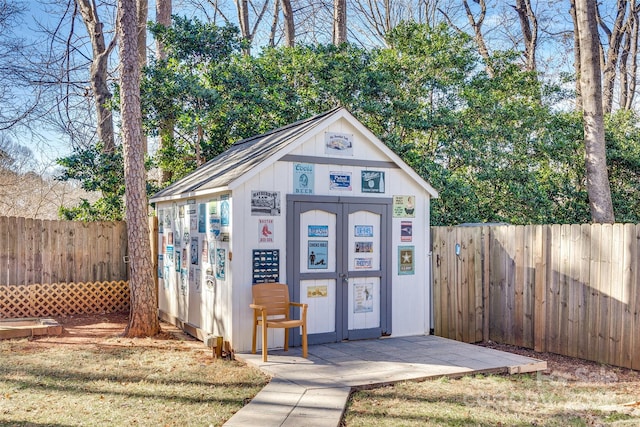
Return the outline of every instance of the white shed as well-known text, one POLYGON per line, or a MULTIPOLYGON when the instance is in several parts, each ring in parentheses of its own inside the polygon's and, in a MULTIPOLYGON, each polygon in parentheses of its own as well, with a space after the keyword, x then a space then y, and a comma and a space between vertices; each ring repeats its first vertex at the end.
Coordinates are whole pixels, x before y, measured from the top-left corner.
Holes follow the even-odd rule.
MULTIPOLYGON (((159 220, 159 307, 162 318, 181 327, 202 339, 211 336, 223 336, 235 351, 250 351, 252 334, 251 286, 256 283, 279 282, 288 284, 292 300, 308 304, 309 344, 378 337, 429 334, 431 316, 429 211, 431 198, 438 197, 436 191, 343 107, 316 116, 236 143, 223 153, 152 197, 159 220)), ((269 347, 283 347, 282 331, 270 332, 269 347)), ((297 331, 291 335, 293 345, 299 345, 301 335, 297 331)))

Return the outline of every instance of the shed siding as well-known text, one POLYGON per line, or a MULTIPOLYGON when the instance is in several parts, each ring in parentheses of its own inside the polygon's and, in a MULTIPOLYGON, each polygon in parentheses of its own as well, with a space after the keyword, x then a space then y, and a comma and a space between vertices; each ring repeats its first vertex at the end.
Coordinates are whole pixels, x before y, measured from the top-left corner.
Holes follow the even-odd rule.
MULTIPOLYGON (((157 213, 163 224, 158 241, 158 253, 163 255, 158 267, 163 276, 159 281, 158 301, 160 310, 194 326, 209 334, 228 336, 228 326, 225 317, 230 301, 230 290, 228 285, 232 279, 232 270, 226 267, 224 279, 218 279, 213 286, 207 286, 206 279, 209 268, 215 277, 215 267, 210 261, 209 252, 223 248, 228 255, 231 243, 213 239, 209 226, 209 212, 207 204, 206 233, 200 233, 197 228, 192 230, 190 216, 198 217, 199 205, 215 202, 219 214, 221 194, 194 199, 196 204, 188 205, 187 198, 174 203, 170 202, 157 203, 157 213), (192 264, 190 258, 190 244, 193 237, 198 237, 198 265, 192 264), (173 261, 169 261, 169 252, 167 246, 173 247, 172 255, 173 261), (203 243, 206 239, 208 249, 207 254, 203 250, 203 243), (188 214, 188 209, 196 209, 196 214, 188 214), (185 231, 189 231, 189 241, 185 241, 185 231), (184 268, 187 280, 183 282, 183 270, 184 268), (173 233, 173 246, 169 243, 173 233), (176 267, 179 256, 181 266, 176 267), (180 210, 184 212, 181 217, 180 210)), ((229 225, 221 228, 222 232, 231 234, 232 221, 229 225)), ((233 212, 231 199, 229 203, 233 212)))

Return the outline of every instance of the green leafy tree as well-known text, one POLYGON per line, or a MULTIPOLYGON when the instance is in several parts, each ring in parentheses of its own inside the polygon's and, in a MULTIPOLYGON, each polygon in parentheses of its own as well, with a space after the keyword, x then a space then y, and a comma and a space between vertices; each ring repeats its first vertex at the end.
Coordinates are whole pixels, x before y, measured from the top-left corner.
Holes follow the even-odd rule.
MULTIPOLYGON (((62 173, 55 178, 61 181, 74 181, 79 182, 82 189, 92 193, 98 193, 102 196, 93 203, 86 199, 82 199, 78 205, 73 207, 60 207, 58 214, 61 219, 83 221, 116 221, 124 219, 125 209, 123 198, 125 193, 124 168, 121 145, 116 145, 114 153, 106 153, 100 143, 95 146, 84 149, 77 148, 70 156, 58 159, 57 164, 62 167, 62 173)), ((146 185, 146 191, 148 195, 156 193, 159 188, 150 181, 146 185)), ((153 164, 148 158, 145 165, 147 171, 153 164)))
POLYGON ((79 205, 71 208, 61 207, 58 215, 63 219, 85 221, 108 220, 122 220, 124 216, 124 206, 122 197, 124 193, 124 182, 123 178, 124 172, 121 146, 117 146, 113 152, 105 152, 99 143, 98 145, 85 149, 76 149, 72 155, 60 159, 56 162, 63 167, 63 172, 57 179, 64 181, 77 180, 83 189, 90 192, 99 192, 103 196, 92 204, 84 198, 79 205))
MULTIPOLYGON (((157 63, 150 67, 145 98, 151 105, 148 124, 165 113, 175 118, 178 138, 161 156, 160 162, 172 170, 174 180, 196 167, 196 148, 204 161, 211 158, 236 141, 343 105, 348 109, 442 194, 432 205, 432 224, 450 225, 465 222, 552 223, 589 223, 589 205, 585 177, 582 117, 556 108, 566 96, 559 88, 543 84, 535 72, 522 70, 516 53, 502 52, 490 57, 492 74, 488 75, 471 39, 443 25, 434 27, 402 22, 387 35, 387 48, 365 49, 345 44, 268 48, 253 56, 242 54, 232 33, 213 27, 201 31, 215 31, 223 41, 222 57, 201 49, 207 44, 177 35, 165 40, 170 54, 166 63, 157 63), (197 144, 192 136, 199 125, 201 130, 197 144)), ((611 116, 607 140, 616 207, 621 218, 638 218, 637 188, 637 118, 629 114, 611 116)), ((210 37, 193 30, 187 20, 169 31, 186 32, 188 36, 210 37)))
POLYGON ((640 223, 640 118, 637 113, 630 110, 620 110, 606 117, 605 125, 608 167, 614 208, 617 222, 640 223))
POLYGON ((163 123, 171 123, 174 129, 173 133, 159 135, 163 139, 158 159, 159 168, 170 172, 169 177, 173 179, 179 178, 200 164, 204 163, 205 159, 223 151, 227 145, 214 142, 207 131, 221 107, 222 98, 219 85, 215 85, 221 64, 227 63, 231 54, 240 51, 242 45, 237 29, 231 26, 221 27, 199 21, 174 16, 170 27, 159 24, 149 23, 150 32, 165 46, 166 57, 153 61, 147 69, 141 88, 146 131, 154 136, 163 123))

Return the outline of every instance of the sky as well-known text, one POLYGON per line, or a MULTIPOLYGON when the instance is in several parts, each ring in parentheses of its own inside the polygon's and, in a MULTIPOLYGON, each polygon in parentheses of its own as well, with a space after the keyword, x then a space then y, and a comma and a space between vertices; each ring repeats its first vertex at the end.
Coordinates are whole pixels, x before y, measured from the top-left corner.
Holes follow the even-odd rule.
MULTIPOLYGON (((18 127, 7 134, 14 142, 27 147, 31 150, 39 164, 46 170, 50 170, 56 159, 72 153, 66 136, 59 134, 51 129, 41 120, 28 127, 18 127)), ((21 23, 15 30, 15 36, 37 44, 42 43, 42 36, 38 34, 38 22, 51 26, 56 21, 55 17, 47 13, 45 8, 40 2, 33 0, 21 1, 25 6, 26 11, 22 14, 21 23)), ((31 96, 24 99, 17 100, 25 104, 30 102, 31 96)))
MULTIPOLYGON (((53 165, 56 159, 69 155, 72 151, 68 136, 60 133, 53 129, 44 122, 40 122, 30 129, 18 128, 9 134, 12 140, 31 149, 38 161, 44 165, 53 165)), ((41 25, 52 28, 59 24, 59 7, 52 8, 50 3, 56 0, 19 0, 25 5, 26 10, 22 17, 22 22, 15 32, 16 36, 41 44, 46 48, 45 40, 38 30, 41 25)), ((149 0, 149 20, 155 19, 155 1, 149 0)), ((105 22, 105 29, 112 30, 111 24, 105 22)), ((76 31, 81 34, 85 33, 84 26, 76 31)), ((70 31, 62 29, 61 34, 66 34, 70 31)), ((22 102, 29 102, 25 98, 22 102)))

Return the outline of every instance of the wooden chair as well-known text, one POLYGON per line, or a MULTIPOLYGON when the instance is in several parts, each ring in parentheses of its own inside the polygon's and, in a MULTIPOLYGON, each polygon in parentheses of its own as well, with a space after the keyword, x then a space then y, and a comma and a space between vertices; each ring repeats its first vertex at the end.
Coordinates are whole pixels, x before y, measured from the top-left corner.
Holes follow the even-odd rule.
POLYGON ((262 328, 262 349, 263 361, 267 362, 267 332, 268 328, 281 328, 285 329, 284 351, 288 351, 289 337, 287 329, 301 327, 302 329, 302 339, 303 357, 307 358, 307 332, 306 317, 308 305, 294 302, 290 302, 287 284, 275 283, 252 285, 253 303, 249 306, 254 310, 253 321, 253 330, 252 353, 256 353, 257 328, 260 324, 262 328), (290 309, 292 306, 301 307, 301 318, 298 320, 290 318, 290 309))

